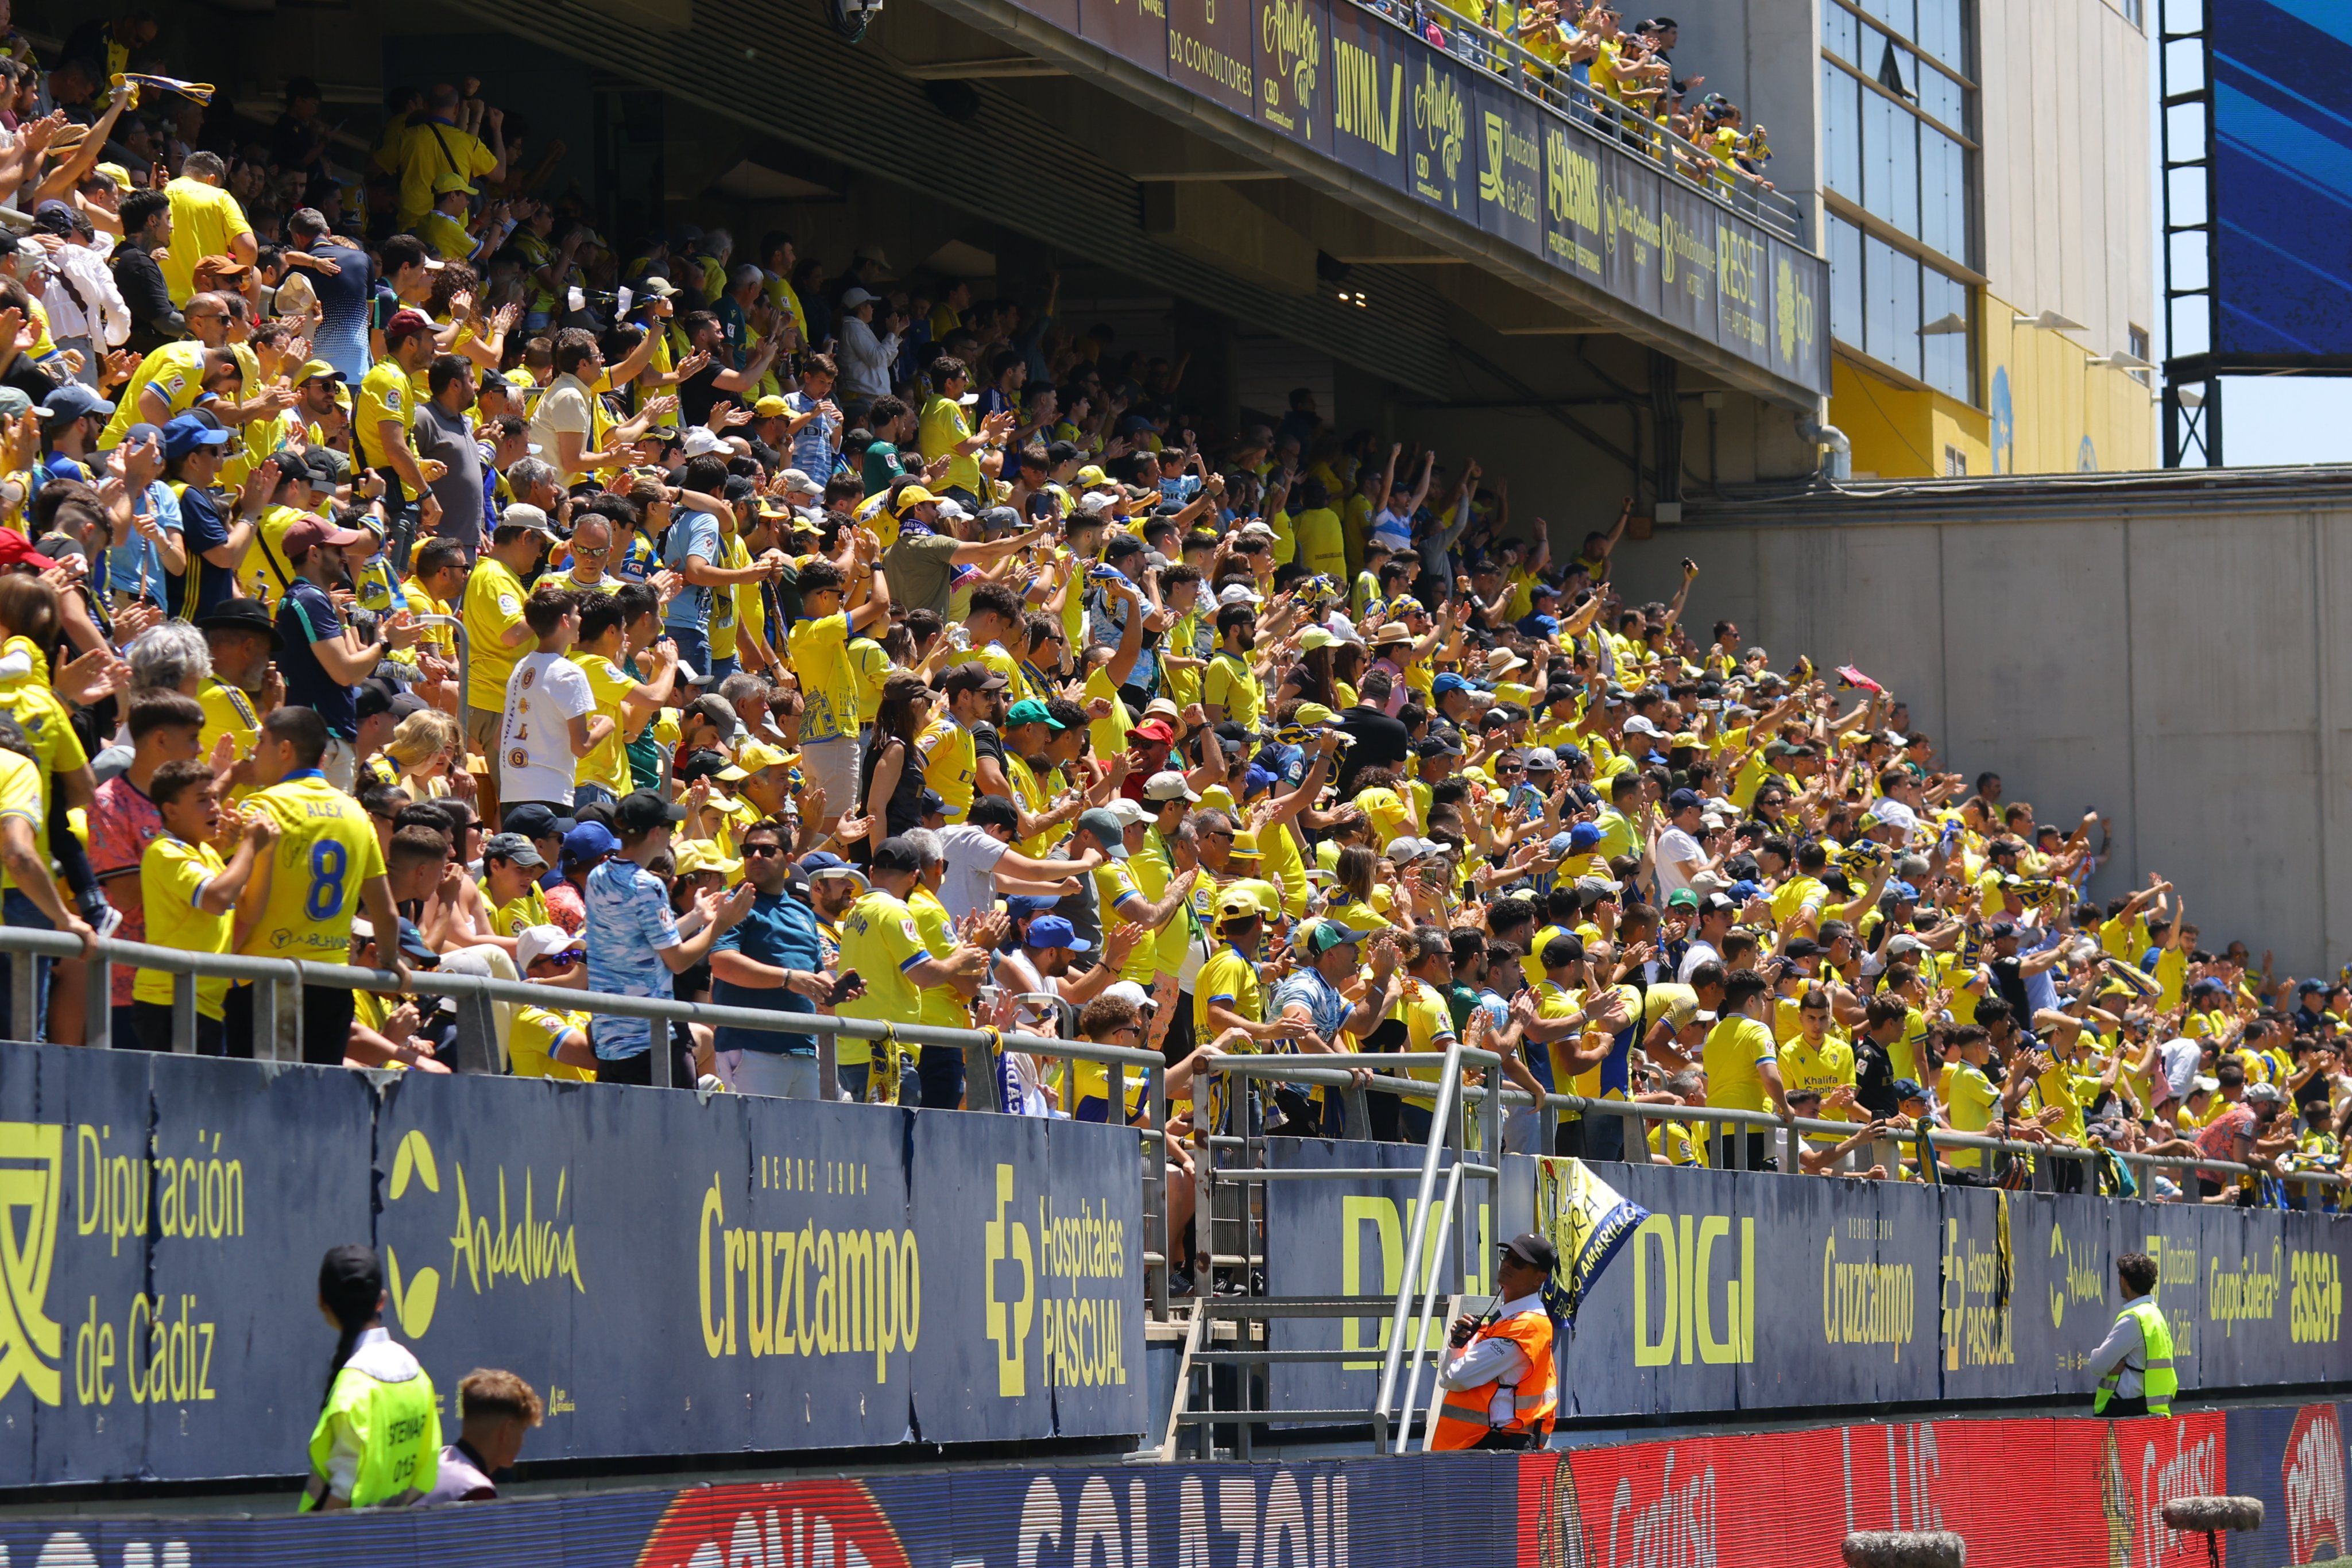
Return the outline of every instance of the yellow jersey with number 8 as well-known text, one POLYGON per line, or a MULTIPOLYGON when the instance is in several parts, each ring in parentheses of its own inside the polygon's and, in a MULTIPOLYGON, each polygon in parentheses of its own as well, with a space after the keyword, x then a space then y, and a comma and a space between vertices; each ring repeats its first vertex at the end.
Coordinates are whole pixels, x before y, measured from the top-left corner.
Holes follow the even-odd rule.
POLYGON ((281 830, 278 844, 264 864, 267 882, 257 919, 238 949, 247 955, 347 963, 351 927, 362 883, 385 873, 385 862, 372 821, 355 800, 332 787, 316 769, 303 770, 249 797, 247 806, 268 812, 281 830))

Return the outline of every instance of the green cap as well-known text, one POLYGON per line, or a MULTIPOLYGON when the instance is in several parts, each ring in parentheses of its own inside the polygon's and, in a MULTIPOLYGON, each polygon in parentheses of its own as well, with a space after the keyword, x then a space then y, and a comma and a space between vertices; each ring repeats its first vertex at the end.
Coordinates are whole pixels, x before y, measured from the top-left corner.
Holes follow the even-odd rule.
POLYGON ((1045 724, 1057 732, 1068 727, 1055 721, 1046 704, 1034 698, 1024 700, 1012 706, 1006 716, 1005 727, 1013 727, 1030 724, 1045 724))

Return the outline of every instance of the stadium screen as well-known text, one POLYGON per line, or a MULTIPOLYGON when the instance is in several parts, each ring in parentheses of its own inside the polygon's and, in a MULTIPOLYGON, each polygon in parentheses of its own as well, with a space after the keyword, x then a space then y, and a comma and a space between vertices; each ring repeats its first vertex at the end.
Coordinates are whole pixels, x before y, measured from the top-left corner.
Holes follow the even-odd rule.
POLYGON ((2216 356, 2352 361, 2352 5, 2343 0, 2210 0, 2208 31, 2214 142, 2210 183, 2214 226, 2211 263, 2216 305, 2213 350, 2216 356))

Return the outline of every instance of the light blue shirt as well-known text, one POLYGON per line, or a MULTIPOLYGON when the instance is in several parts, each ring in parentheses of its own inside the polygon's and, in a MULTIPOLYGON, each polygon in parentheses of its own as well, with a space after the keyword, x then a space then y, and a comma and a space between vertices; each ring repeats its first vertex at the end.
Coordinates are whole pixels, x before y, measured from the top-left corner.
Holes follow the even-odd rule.
MULTIPOLYGON (((133 528, 129 531, 124 544, 109 548, 106 556, 108 589, 147 599, 160 605, 165 598, 165 575, 158 547, 133 528)), ((152 484, 134 506, 134 513, 154 518, 163 532, 175 535, 183 531, 179 501, 170 486, 159 480, 152 484)))
MULTIPOLYGON (((672 523, 663 540, 662 561, 668 570, 681 574, 688 557, 698 556, 716 568, 721 561, 721 532, 716 515, 681 506, 675 509, 672 523)), ((670 602, 664 620, 668 627, 706 634, 713 591, 708 587, 688 583, 670 602)))
MULTIPOLYGON (((838 415, 826 413, 811 420, 791 437, 791 463, 822 486, 829 479, 835 467, 837 450, 835 440, 841 427, 838 415)), ((785 402, 795 414, 812 413, 823 400, 810 398, 805 392, 796 392, 786 395, 785 402)))
MULTIPOLYGON (((658 954, 682 941, 661 880, 634 862, 615 855, 591 872, 583 893, 585 952, 589 989, 612 994, 667 999, 673 996, 672 974, 658 954)), ((590 1037, 597 1058, 617 1061, 642 1054, 652 1048, 654 1023, 645 1019, 596 1015, 591 1018, 590 1037)))

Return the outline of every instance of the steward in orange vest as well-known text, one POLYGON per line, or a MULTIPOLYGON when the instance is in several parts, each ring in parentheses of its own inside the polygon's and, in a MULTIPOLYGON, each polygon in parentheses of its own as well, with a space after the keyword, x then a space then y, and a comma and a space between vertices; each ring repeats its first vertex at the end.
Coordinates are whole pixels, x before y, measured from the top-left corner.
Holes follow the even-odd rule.
POLYGON ((1540 1448, 1548 1438, 1557 1409, 1557 1377, 1552 1323, 1540 1294, 1557 1266, 1556 1249, 1546 1237, 1526 1232, 1499 1249, 1497 1274, 1499 1305, 1481 1320, 1464 1314, 1451 1327, 1452 1352, 1437 1382, 1445 1395, 1430 1446, 1434 1450, 1540 1448))

